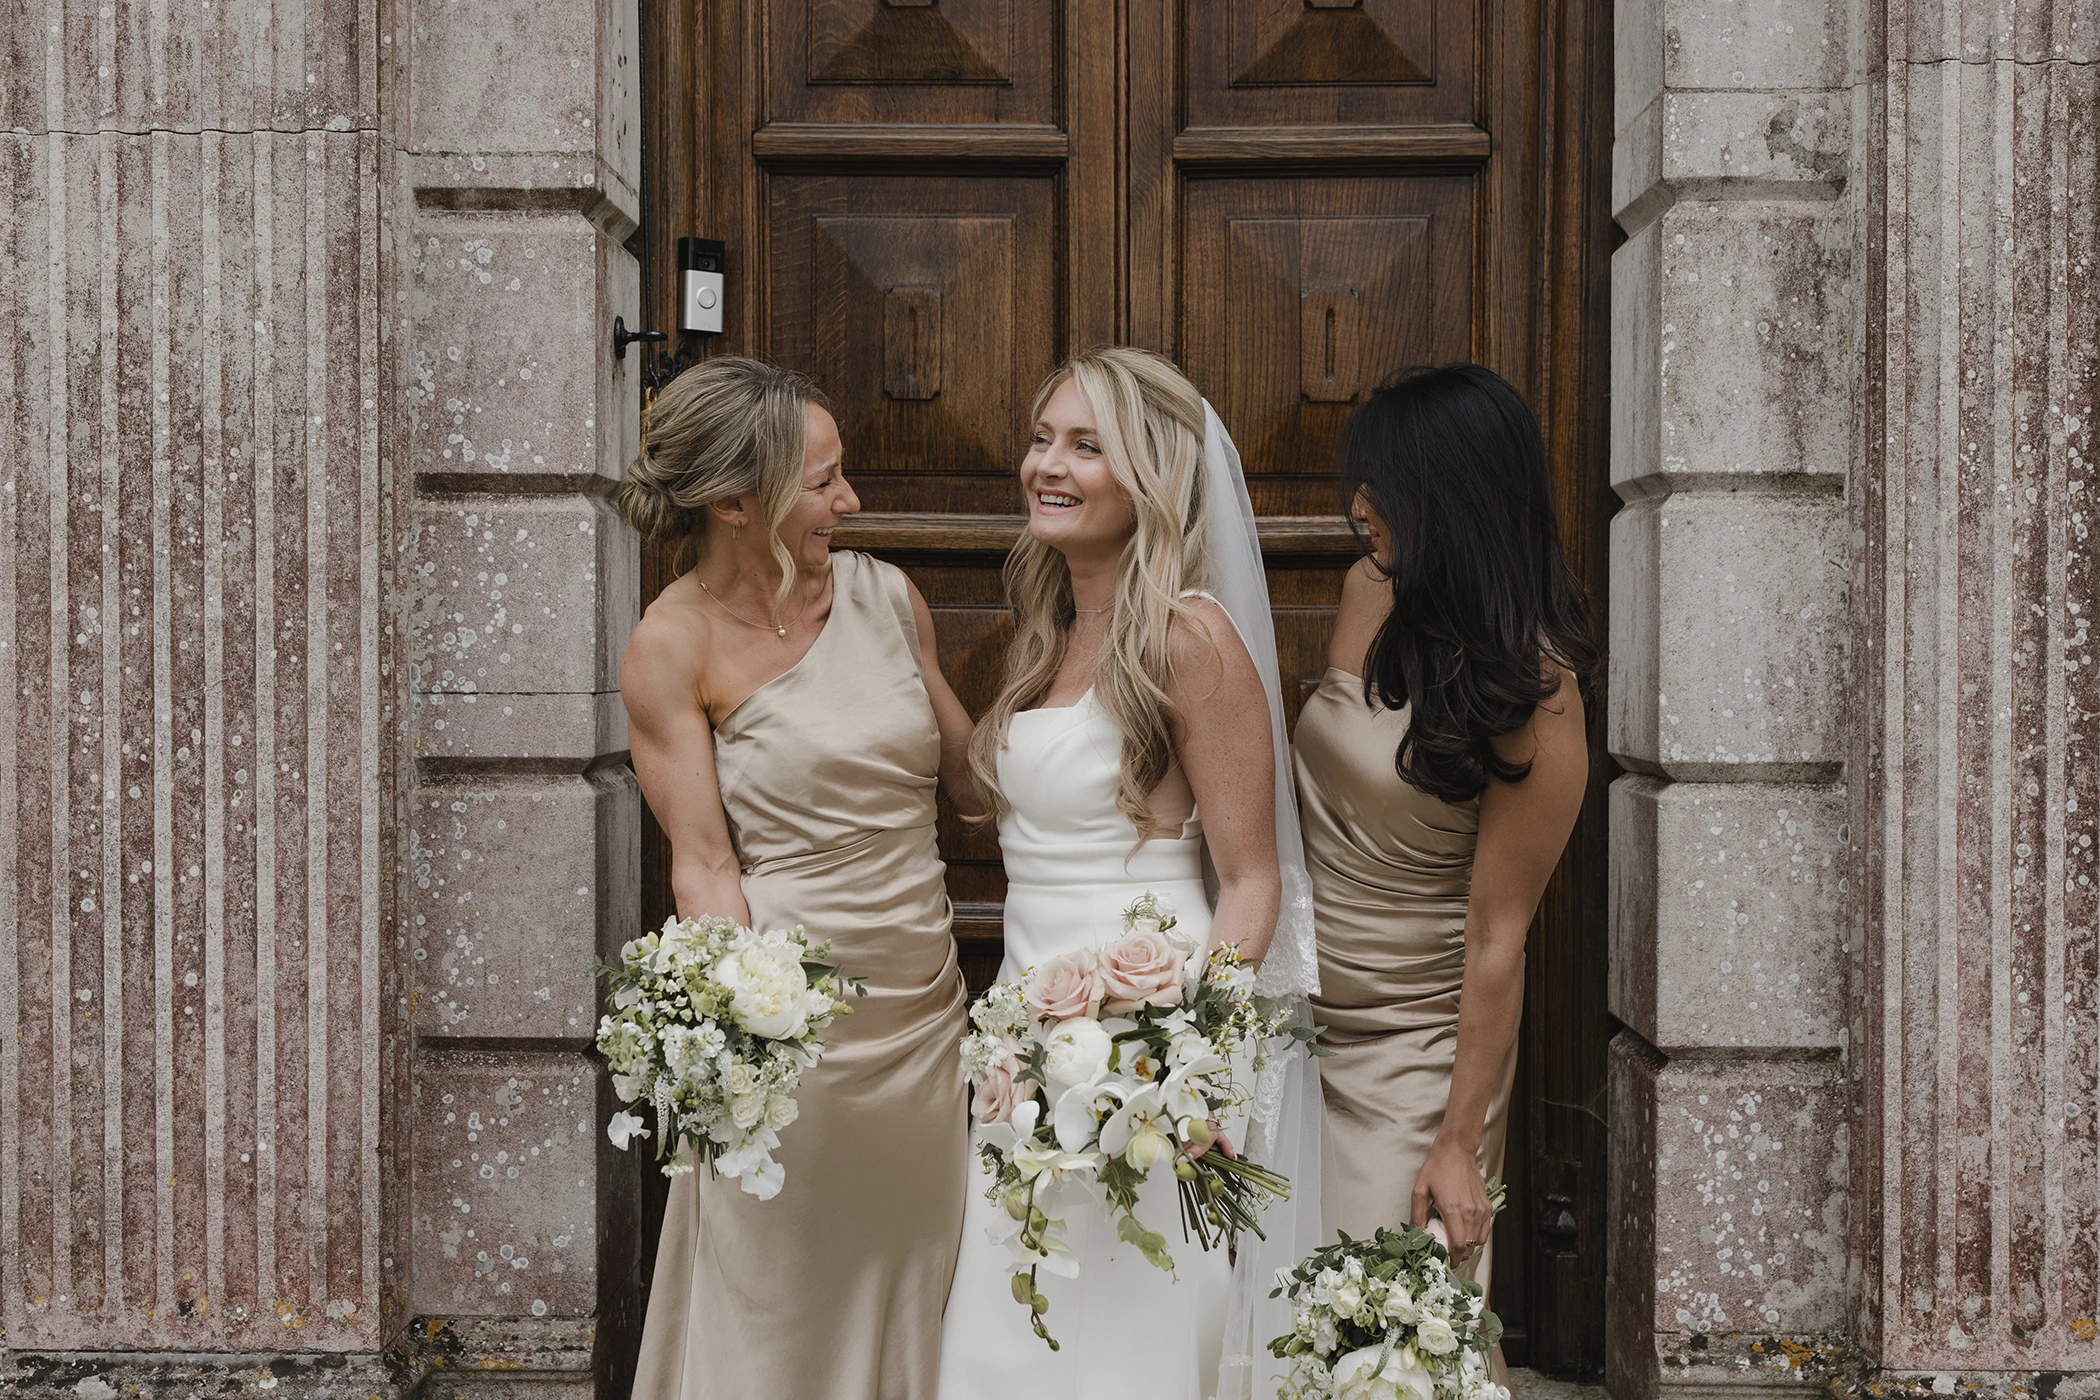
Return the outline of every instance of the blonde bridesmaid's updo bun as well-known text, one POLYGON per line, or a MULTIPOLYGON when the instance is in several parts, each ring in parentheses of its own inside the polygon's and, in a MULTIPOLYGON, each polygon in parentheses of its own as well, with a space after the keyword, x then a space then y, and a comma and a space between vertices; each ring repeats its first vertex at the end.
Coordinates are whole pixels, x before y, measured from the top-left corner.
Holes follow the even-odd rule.
POLYGON ((641 450, 624 474, 616 497, 623 516, 647 541, 671 546, 673 573, 684 573, 696 562, 705 536, 707 506, 736 496, 755 496, 756 513, 783 573, 780 593, 783 600, 795 583, 793 560, 774 532, 798 497, 806 448, 806 407, 829 407, 828 400, 807 375, 747 358, 725 357, 703 362, 677 376, 643 413, 641 450))

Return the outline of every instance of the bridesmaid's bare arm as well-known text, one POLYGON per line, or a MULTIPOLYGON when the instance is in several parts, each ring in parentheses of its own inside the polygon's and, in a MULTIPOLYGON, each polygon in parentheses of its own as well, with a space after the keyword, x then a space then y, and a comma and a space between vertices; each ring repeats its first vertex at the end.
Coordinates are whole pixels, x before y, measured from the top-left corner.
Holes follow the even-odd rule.
POLYGON ((1540 899, 1566 845, 1583 800, 1589 769, 1583 703, 1574 677, 1563 672, 1557 693, 1540 705, 1525 728, 1494 742, 1504 760, 1531 763, 1530 775, 1515 785, 1491 779, 1480 800, 1480 817, 1465 931, 1465 958, 1452 1085, 1443 1123, 1415 1183, 1412 1202, 1413 1224, 1425 1225, 1432 1203, 1443 1220, 1454 1254, 1462 1259, 1487 1240, 1492 1216, 1477 1160, 1486 1118, 1522 1014, 1526 936, 1540 899))
POLYGON ((1347 571, 1344 577, 1342 595, 1328 652, 1328 663, 1352 675, 1362 677, 1371 647, 1394 603, 1391 584, 1370 556, 1365 556, 1347 571))
POLYGON ((704 624, 690 623, 653 611, 637 626, 621 663, 621 690, 629 718, 631 759, 650 809, 668 837, 672 853, 671 883, 677 914, 688 919, 711 914, 745 923, 750 919, 740 882, 740 867, 728 829, 716 774, 712 725, 708 717, 704 685, 704 659, 710 641, 704 624))
POLYGON ((975 822, 988 814, 988 806, 979 792, 968 762, 968 752, 975 725, 940 670, 936 635, 930 609, 916 587, 906 579, 920 643, 922 672, 939 727, 941 742, 939 785, 961 816, 975 822))
POLYGON ((1221 885, 1212 930, 1212 944, 1236 943, 1250 963, 1263 958, 1273 935, 1281 894, 1275 831, 1275 764, 1269 708, 1256 667, 1223 608, 1206 598, 1188 600, 1203 633, 1177 625, 1170 636, 1167 690, 1175 718, 1175 751, 1201 816, 1206 845, 1221 885))

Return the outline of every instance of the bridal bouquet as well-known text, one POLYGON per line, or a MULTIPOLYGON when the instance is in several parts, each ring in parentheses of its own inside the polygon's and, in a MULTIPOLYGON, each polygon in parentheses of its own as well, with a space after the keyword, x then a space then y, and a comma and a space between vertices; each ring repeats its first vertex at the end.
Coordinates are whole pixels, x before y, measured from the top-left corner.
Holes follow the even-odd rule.
MULTIPOLYGON (((713 916, 668 920, 661 931, 626 943, 617 962, 603 965, 614 1010, 600 1019, 596 1046, 611 1064, 615 1089, 623 1104, 648 1103, 657 1122, 657 1156, 667 1177, 692 1171, 685 1147, 715 1174, 739 1179, 742 1190, 766 1201, 780 1191, 785 1171, 770 1155, 797 1114, 795 1092, 803 1073, 822 1057, 821 1036, 834 1017, 850 1010, 840 994, 859 985, 826 963, 829 944, 810 945, 802 928, 759 932, 713 916)), ((632 1138, 652 1135, 639 1115, 622 1109, 609 1122, 608 1137, 624 1151, 632 1138)))
POLYGON ((1068 1212, 1098 1198, 1116 1218, 1117 1234, 1163 1271, 1174 1269, 1166 1238, 1137 1218, 1138 1189, 1157 1171, 1171 1171, 1177 1181, 1182 1230, 1207 1250, 1247 1229, 1260 1235, 1259 1216, 1270 1200, 1290 1194, 1286 1178, 1237 1154, 1218 1122, 1250 1096, 1233 1075, 1235 1064, 1259 1071, 1276 1036, 1309 1041, 1311 1029, 1291 1023, 1276 1002, 1253 995, 1253 976, 1234 947, 1220 947, 1201 958, 1165 901, 1147 893, 1124 911, 1122 936, 1104 946, 1051 959, 1019 979, 996 984, 974 1003, 963 1051, 983 1159, 995 1178, 987 1196, 1005 1209, 1003 1241, 1013 1254, 1015 1299, 1029 1309, 1035 1333, 1057 1350, 1043 1320, 1049 1302, 1037 1288, 1037 1269, 1076 1278, 1080 1267, 1064 1236, 1068 1212))
MULTIPOLYGON (((1510 1400, 1509 1392, 1488 1377, 1488 1355, 1503 1331, 1477 1284, 1453 1272, 1437 1221, 1428 1229, 1378 1230, 1371 1240, 1341 1239, 1280 1274, 1273 1297, 1288 1292, 1294 1307, 1294 1331, 1269 1343, 1272 1355, 1293 1360, 1291 1372, 1276 1393, 1280 1400, 1510 1400)), ((1490 1183, 1490 1199, 1498 1210, 1504 1200, 1501 1186, 1490 1183)))

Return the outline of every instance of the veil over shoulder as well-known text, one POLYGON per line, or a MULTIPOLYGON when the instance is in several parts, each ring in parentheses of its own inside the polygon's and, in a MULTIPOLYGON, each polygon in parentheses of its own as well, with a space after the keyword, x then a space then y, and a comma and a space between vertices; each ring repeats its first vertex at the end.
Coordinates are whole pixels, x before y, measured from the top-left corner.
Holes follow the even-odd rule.
MULTIPOLYGON (((1214 408, 1206 401, 1205 494, 1212 595, 1235 624, 1260 673, 1270 712, 1275 761, 1275 826, 1283 893, 1274 938, 1257 976, 1257 992, 1293 1001, 1304 1018, 1319 987, 1312 898, 1293 786, 1274 627, 1256 523, 1238 451, 1214 408)), ((1248 1155, 1287 1176, 1293 1184, 1291 1199, 1273 1204, 1263 1217, 1264 1238, 1243 1238, 1235 1263, 1215 1400, 1253 1400, 1273 1394, 1282 1364, 1267 1352, 1267 1340, 1291 1330, 1288 1300, 1269 1298, 1278 1270, 1288 1269, 1321 1244, 1321 1179, 1322 1097, 1316 1059, 1295 1047, 1276 1055, 1257 1078, 1248 1128, 1248 1155)))

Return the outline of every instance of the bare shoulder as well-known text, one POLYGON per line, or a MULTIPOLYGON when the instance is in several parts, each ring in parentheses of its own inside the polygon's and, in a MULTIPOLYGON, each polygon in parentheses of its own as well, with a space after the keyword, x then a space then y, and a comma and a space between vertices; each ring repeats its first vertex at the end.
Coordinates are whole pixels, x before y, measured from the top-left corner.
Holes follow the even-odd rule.
POLYGON ((631 635, 622 660, 619 686, 631 712, 700 695, 714 630, 704 614, 667 594, 653 601, 631 635))
POLYGON ((1212 598, 1198 596, 1185 599, 1186 612, 1168 634, 1168 657, 1175 684, 1169 688, 1200 697, 1222 686, 1229 691, 1260 682, 1249 651, 1227 611, 1212 598))
POLYGON ((1329 663, 1353 674, 1361 674, 1368 653, 1392 606, 1391 582, 1368 554, 1346 571, 1328 658, 1329 663))
POLYGON ((1498 754, 1507 761, 1587 766, 1587 721, 1580 686, 1573 672, 1549 660, 1547 669, 1558 680, 1554 693, 1539 703, 1528 722, 1521 728, 1492 741, 1498 754))

